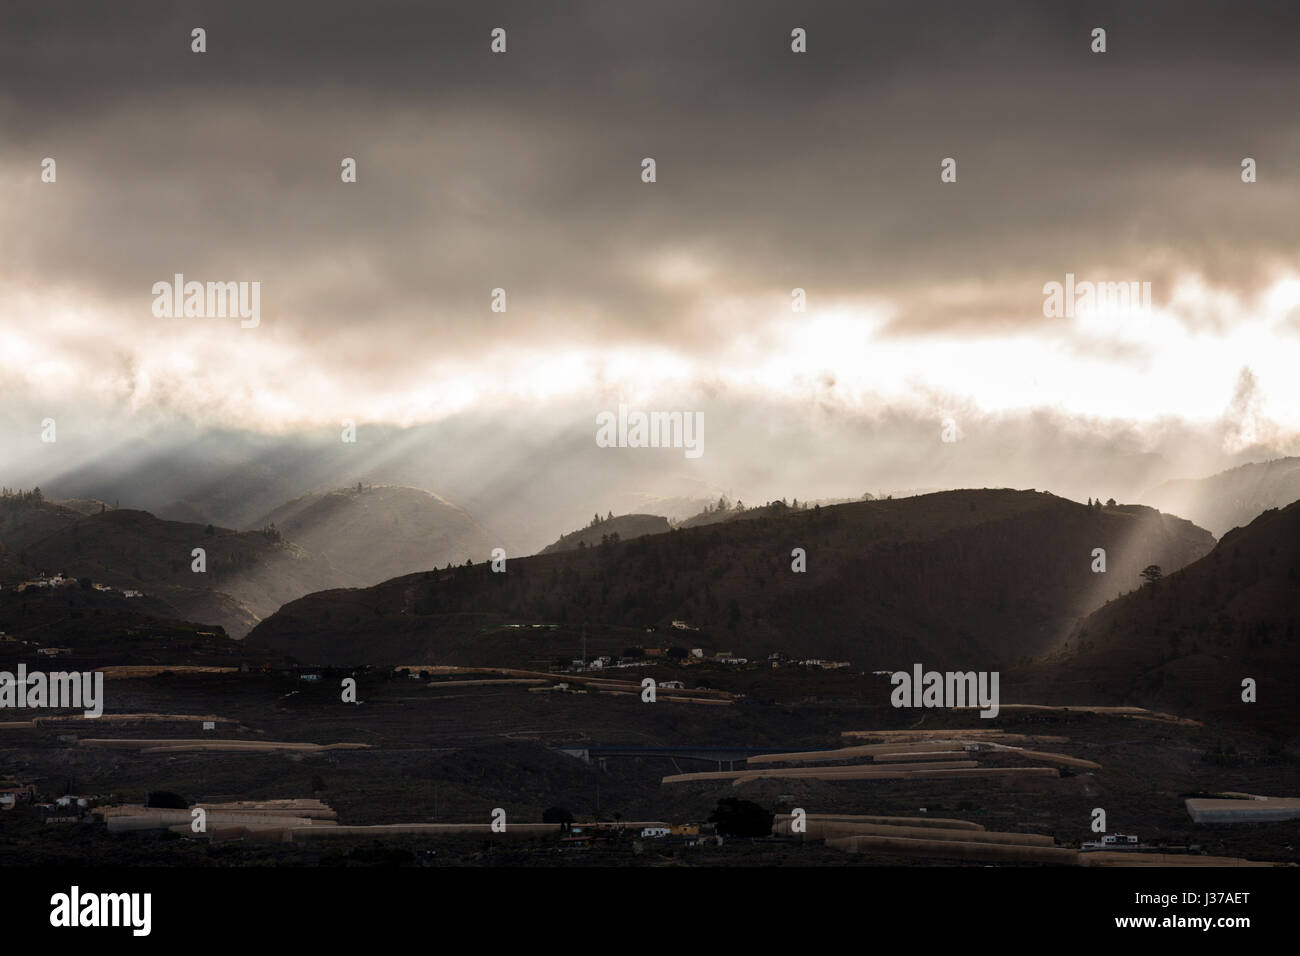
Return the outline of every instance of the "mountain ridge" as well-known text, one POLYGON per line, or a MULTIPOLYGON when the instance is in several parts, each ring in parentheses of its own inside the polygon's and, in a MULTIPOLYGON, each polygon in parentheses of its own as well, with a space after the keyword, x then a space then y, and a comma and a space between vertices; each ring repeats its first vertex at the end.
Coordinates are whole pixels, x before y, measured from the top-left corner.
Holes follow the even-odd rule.
POLYGON ((701 627, 698 641, 742 649, 751 656, 781 650, 875 666, 977 659, 990 665, 1040 653, 1060 641, 1077 619, 1140 580, 1137 573, 1151 562, 1177 568, 1209 552, 1214 538, 1188 521, 1141 506, 1093 508, 1045 493, 1005 490, 964 491, 815 508, 511 560, 501 575, 482 565, 408 575, 366 589, 309 595, 286 605, 252 631, 248 640, 315 663, 510 663, 491 659, 492 642, 481 635, 508 621, 544 622, 571 631, 585 629, 630 637, 681 618, 701 627), (1095 547, 1108 550, 1107 574, 1090 573, 1095 547), (806 572, 792 571, 795 548, 805 550, 806 572))

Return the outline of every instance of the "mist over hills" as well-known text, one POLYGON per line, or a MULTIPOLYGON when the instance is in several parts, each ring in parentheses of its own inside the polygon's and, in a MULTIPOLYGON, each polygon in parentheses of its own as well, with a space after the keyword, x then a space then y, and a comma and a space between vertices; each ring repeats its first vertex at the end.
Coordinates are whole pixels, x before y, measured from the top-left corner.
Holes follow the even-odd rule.
POLYGON ((896 667, 915 662, 990 667, 1047 651, 1064 638, 1079 618, 1141 582, 1137 573, 1149 563, 1178 568, 1210 551, 1214 539, 1189 522, 1138 505, 1098 509, 1033 491, 965 491, 809 509, 512 560, 503 574, 492 573, 486 564, 406 576, 363 590, 317 593, 288 604, 249 634, 249 642, 316 663, 506 663, 501 654, 540 654, 512 636, 509 652, 491 636, 494 628, 509 622, 553 623, 571 631, 581 628, 625 629, 629 638, 679 618, 701 629, 688 640, 753 656, 775 651, 853 661, 860 667, 896 667), (796 574, 790 567, 793 548, 805 549, 808 571, 796 574), (1094 548, 1106 549, 1107 573, 1091 572, 1094 548))
POLYGON ((104 426, 83 434, 75 430, 83 416, 68 416, 57 444, 45 445, 23 432, 8 433, 17 456, 6 465, 6 484, 42 487, 49 497, 99 499, 176 520, 254 531, 267 513, 303 495, 366 484, 422 488, 467 511, 510 555, 533 554, 600 514, 654 514, 682 523, 722 496, 755 504, 795 493, 802 500, 858 499, 863 491, 900 497, 910 489, 1037 487, 1080 502, 1089 497, 1156 504, 1143 493, 1169 478, 1210 472, 1262 457, 1261 448, 1230 455, 1206 450, 1218 444, 1174 431, 1159 443, 1159 452, 1143 451, 1138 436, 1067 423, 1047 414, 962 419, 962 440, 944 445, 932 416, 900 411, 862 416, 828 410, 810 420, 805 408, 781 405, 741 406, 732 395, 691 397, 708 419, 708 452, 692 461, 675 449, 608 449, 594 445, 594 414, 611 403, 596 397, 542 412, 511 406, 508 414, 489 408, 415 426, 358 423, 355 443, 343 442, 336 421, 276 434, 164 424, 119 436, 104 426))
POLYGON ((122 508, 86 515, 49 502, 0 498, 0 538, 23 568, 61 571, 71 577, 84 577, 120 589, 136 589, 164 603, 174 617, 220 625, 233 637, 243 636, 259 619, 274 612, 284 602, 312 591, 358 583, 350 574, 288 542, 275 532, 240 532, 218 527, 162 520, 145 512, 122 508), (194 548, 204 548, 206 572, 192 571, 194 548))
POLYGON ((269 514, 304 495, 323 495, 357 485, 417 487, 473 517, 491 543, 512 555, 531 554, 555 541, 558 533, 584 525, 593 512, 654 513, 677 521, 695 514, 725 491, 707 477, 683 470, 681 456, 637 459, 600 454, 587 432, 556 435, 536 428, 503 426, 499 420, 469 417, 439 424, 400 428, 383 425, 358 425, 356 444, 340 442, 337 428, 323 433, 266 436, 243 432, 156 435, 148 441, 75 458, 62 445, 54 446, 46 466, 28 473, 19 468, 13 482, 27 486, 39 484, 50 497, 101 499, 177 521, 258 531, 269 514))
POLYGON ((393 486, 362 486, 302 496, 275 508, 254 523, 258 526, 274 525, 286 538, 310 552, 324 557, 365 586, 397 576, 443 565, 485 560, 498 543, 469 513, 434 494, 414 488, 393 486))
POLYGON ((237 638, 287 601, 327 588, 364 586, 412 571, 488 558, 494 543, 471 516, 435 495, 412 488, 370 487, 303 496, 273 509, 257 522, 259 530, 241 531, 189 522, 165 520, 135 509, 71 508, 56 502, 9 497, 0 504, 0 573, 15 582, 37 569, 57 570, 120 588, 138 589, 164 602, 171 615, 218 625, 237 638), (192 549, 205 549, 205 572, 192 571, 192 549))
POLYGON ((1247 464, 1200 479, 1181 479, 1164 482, 1146 493, 1143 499, 1158 508, 1184 516, 1221 537, 1235 527, 1244 527, 1267 509, 1285 507, 1300 498, 1300 458, 1290 457, 1247 464))

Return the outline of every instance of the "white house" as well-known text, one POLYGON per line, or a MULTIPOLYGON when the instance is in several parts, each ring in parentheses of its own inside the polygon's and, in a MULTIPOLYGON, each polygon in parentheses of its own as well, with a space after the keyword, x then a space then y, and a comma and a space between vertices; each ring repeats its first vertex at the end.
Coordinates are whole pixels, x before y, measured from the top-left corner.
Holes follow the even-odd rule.
POLYGON ((641 832, 641 837, 646 838, 658 838, 667 837, 670 832, 670 828, 666 827, 644 827, 641 832))

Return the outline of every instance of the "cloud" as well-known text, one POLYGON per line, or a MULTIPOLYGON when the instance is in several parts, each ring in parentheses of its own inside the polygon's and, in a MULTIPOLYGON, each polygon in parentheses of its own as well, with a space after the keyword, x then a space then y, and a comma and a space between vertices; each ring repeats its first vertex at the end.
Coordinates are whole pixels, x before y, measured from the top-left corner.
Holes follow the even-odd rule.
MULTIPOLYGON (((233 3, 11 6, 0 17, 0 185, 0 346, 7 422, 27 454, 31 423, 55 408, 73 434, 151 434, 158 425, 271 433, 334 429, 344 415, 400 428, 482 415, 498 421, 635 397, 679 408, 715 395, 761 419, 875 421, 894 413, 929 423, 947 408, 1147 436, 1138 446, 1170 452, 1150 431, 1177 420, 1191 433, 1219 421, 1243 364, 1254 370, 1253 414, 1274 449, 1294 448, 1297 412, 1293 233, 1300 181, 1286 173, 1300 130, 1278 91, 1295 86, 1294 10, 1253 18, 1209 4, 1098 4, 1076 10, 1018 3, 996 18, 973 4, 685 3, 508 3, 500 6, 319 3, 302 8, 233 3), (263 324, 253 331, 221 319, 155 319, 150 288, 178 272, 190 279, 262 282, 263 324), (1071 272, 1084 279, 1151 281, 1156 314, 1059 322, 1042 315, 1042 286, 1071 272), (1096 23, 1107 24, 1110 53, 1092 55, 1086 41, 1096 23), (1238 164, 1248 154, 1259 161, 1259 183, 1242 184, 1238 164), (492 56, 487 32, 506 26, 510 52, 492 56), (809 53, 789 53, 789 30, 807 28, 809 53), (208 30, 208 53, 189 52, 191 27, 208 30), (58 183, 39 182, 42 157, 58 160, 58 183), (342 157, 358 160, 358 183, 339 182, 342 157), (957 159, 958 182, 939 183, 939 161, 957 159), (658 160, 658 182, 639 181, 642 157, 658 160), (790 312, 792 288, 807 290, 808 313, 790 312), (491 290, 507 290, 508 311, 490 312, 491 290)), ((754 480, 798 473, 777 446, 736 445, 729 466, 754 480)), ((809 470, 855 468, 856 456, 839 439, 809 451, 809 470)), ((1065 451, 1044 427, 1015 462, 1065 451)), ((889 446, 919 473, 887 480, 921 486, 930 463, 889 446)))

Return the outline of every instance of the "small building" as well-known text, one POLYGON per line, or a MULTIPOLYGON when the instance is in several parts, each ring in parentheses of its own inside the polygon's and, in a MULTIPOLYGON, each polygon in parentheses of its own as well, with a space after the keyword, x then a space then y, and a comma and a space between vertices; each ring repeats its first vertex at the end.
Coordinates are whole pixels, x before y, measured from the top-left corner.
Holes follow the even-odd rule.
POLYGON ((664 689, 684 689, 684 683, 679 680, 669 680, 658 682, 657 687, 664 689))
POLYGON ((70 794, 66 794, 57 798, 54 802, 56 807, 63 809, 78 809, 83 810, 92 808, 98 805, 100 798, 98 795, 90 796, 82 796, 70 794))
POLYGON ((58 656, 72 654, 71 648, 59 647, 43 647, 37 649, 37 653, 44 656, 54 657, 58 656))
POLYGON ((1128 834, 1106 834, 1098 841, 1085 842, 1081 845, 1081 849, 1086 850, 1117 849, 1138 847, 1139 843, 1139 836, 1128 834))
POLYGON ((29 803, 35 799, 35 786, 16 780, 2 780, 0 784, 0 810, 10 810, 20 803, 29 803))
POLYGON ((644 827, 641 832, 641 838, 662 838, 667 837, 670 833, 670 827, 644 827))

